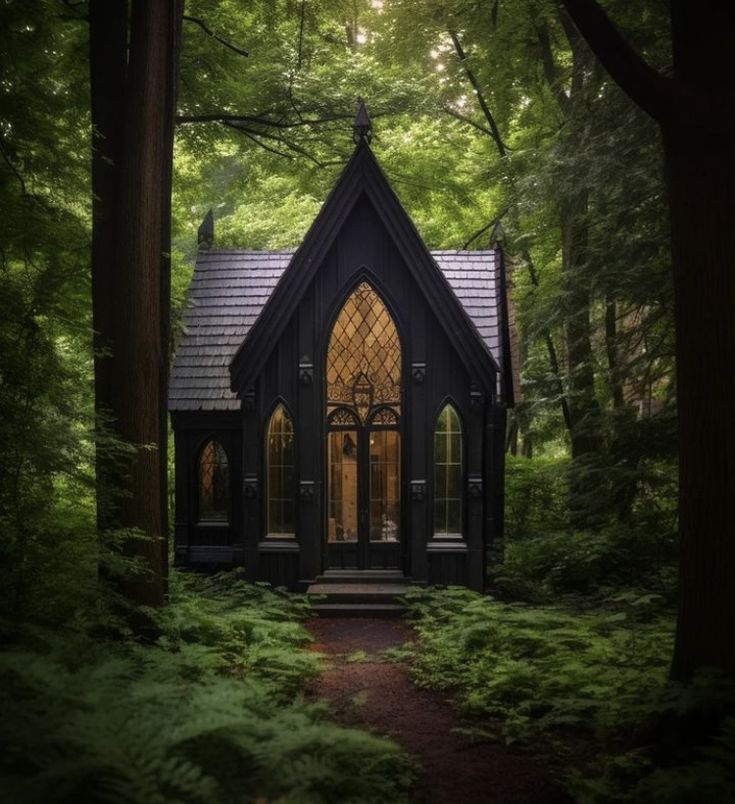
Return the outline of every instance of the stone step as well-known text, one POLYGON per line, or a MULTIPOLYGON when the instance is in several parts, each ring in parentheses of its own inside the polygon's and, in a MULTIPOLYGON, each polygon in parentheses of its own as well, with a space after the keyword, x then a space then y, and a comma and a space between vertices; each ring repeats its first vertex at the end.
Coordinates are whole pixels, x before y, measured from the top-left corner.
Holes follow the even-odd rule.
POLYGON ((397 597, 407 592, 410 584, 393 582, 389 583, 384 582, 358 583, 338 583, 334 582, 322 583, 317 582, 309 586, 306 594, 310 596, 316 595, 325 597, 325 602, 332 603, 394 603, 397 597))
POLYGON ((346 583, 361 583, 368 584, 372 583, 381 584, 388 582, 410 583, 410 579, 405 576, 401 570, 327 570, 315 579, 318 584, 333 583, 341 584, 346 583))
POLYGON ((395 618, 403 616, 405 612, 404 608, 398 604, 376 603, 320 603, 311 604, 315 614, 320 617, 363 617, 386 618, 395 618))

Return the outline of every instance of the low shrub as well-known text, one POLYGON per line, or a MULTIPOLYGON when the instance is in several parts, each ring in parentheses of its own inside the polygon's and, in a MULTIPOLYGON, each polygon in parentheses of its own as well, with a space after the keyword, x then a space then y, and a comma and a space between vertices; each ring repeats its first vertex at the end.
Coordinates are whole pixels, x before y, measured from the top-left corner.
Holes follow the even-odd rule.
POLYGON ((564 528, 569 520, 567 478, 569 458, 538 457, 531 459, 507 455, 505 477, 505 534, 509 542, 564 528))
POLYGON ((413 672, 417 684, 454 691, 461 706, 470 714, 492 719, 497 725, 498 735, 508 743, 527 740, 539 732, 558 727, 570 727, 602 737, 640 722, 648 715, 666 679, 673 638, 673 621, 650 610, 658 602, 650 596, 618 600, 615 608, 582 613, 555 606, 535 607, 523 604, 506 604, 461 588, 412 590, 406 597, 421 639, 414 651, 413 672))
POLYGON ((492 567, 493 582, 505 597, 543 601, 569 594, 596 594, 604 597, 610 588, 640 587, 656 593, 669 602, 675 596, 675 575, 676 543, 675 534, 654 532, 643 528, 634 529, 620 524, 595 531, 561 531, 505 544, 502 562, 492 567))
POLYGON ((161 634, 153 644, 143 644, 117 630, 114 639, 93 638, 87 627, 5 629, 7 647, 0 660, 0 799, 10 802, 118 802, 147 804, 172 802, 370 802, 403 802, 409 781, 409 765, 395 743, 325 722, 323 706, 305 703, 296 693, 320 668, 320 656, 304 649, 309 635, 297 621, 307 605, 300 600, 259 585, 246 584, 232 575, 208 579, 174 574, 171 606, 153 615, 161 634))

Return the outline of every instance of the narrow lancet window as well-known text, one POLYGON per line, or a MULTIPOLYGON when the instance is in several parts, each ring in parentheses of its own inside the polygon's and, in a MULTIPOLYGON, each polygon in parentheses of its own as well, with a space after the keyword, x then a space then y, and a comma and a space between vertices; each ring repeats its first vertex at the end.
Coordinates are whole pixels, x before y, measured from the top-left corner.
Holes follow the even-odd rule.
POLYGON ((462 539, 462 486, 463 464, 461 423, 457 412, 451 404, 447 404, 438 416, 434 433, 434 538, 462 539))
POLYGON ((295 502, 296 480, 295 439, 292 420, 284 406, 279 404, 271 416, 267 430, 267 534, 272 537, 293 537, 295 533, 295 502))
POLYGON ((206 522, 228 522, 230 507, 230 483, 229 466, 226 452, 220 443, 215 440, 210 440, 205 445, 200 453, 198 466, 199 486, 199 520, 206 522))

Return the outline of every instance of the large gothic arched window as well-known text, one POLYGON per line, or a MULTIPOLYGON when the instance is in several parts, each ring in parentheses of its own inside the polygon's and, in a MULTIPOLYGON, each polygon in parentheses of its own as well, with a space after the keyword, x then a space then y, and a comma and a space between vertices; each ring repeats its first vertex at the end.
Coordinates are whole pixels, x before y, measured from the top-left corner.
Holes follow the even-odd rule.
POLYGON ((200 451, 198 466, 199 508, 199 521, 229 522, 230 479, 227 455, 221 444, 215 440, 209 440, 200 451))
POLYGON ((267 462, 267 532, 269 536, 294 536, 295 530, 296 457, 295 452, 295 436, 292 420, 284 406, 279 403, 271 416, 267 430, 266 456, 267 462))
POLYGON ((388 405, 400 413, 401 391, 401 345, 395 324, 380 296, 367 282, 361 282, 348 298, 336 319, 328 346, 326 371, 327 387, 327 416, 338 407, 346 407, 356 413, 362 423, 366 423, 372 411, 379 407, 388 405))
POLYGON ((439 414, 434 431, 434 538, 461 538, 463 529, 462 516, 462 486, 463 466, 462 431, 459 416, 456 410, 451 404, 446 404, 439 414))

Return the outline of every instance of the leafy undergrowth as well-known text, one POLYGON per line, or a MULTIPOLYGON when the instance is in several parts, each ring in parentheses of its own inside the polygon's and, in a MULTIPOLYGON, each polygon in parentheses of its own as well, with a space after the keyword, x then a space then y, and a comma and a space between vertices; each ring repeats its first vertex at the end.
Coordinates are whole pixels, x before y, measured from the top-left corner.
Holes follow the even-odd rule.
POLYGON ((323 722, 323 707, 303 702, 298 693, 305 681, 319 671, 320 657, 306 650, 307 634, 297 620, 309 607, 299 599, 227 576, 209 578, 173 576, 172 605, 155 616, 160 635, 153 643, 140 644, 122 630, 107 629, 106 638, 92 637, 90 624, 53 630, 29 626, 4 633, 8 643, 0 661, 0 799, 10 802, 115 802, 149 804, 171 802, 402 802, 409 782, 409 765, 393 743, 323 722))
POLYGON ((639 721, 649 710, 651 699, 665 682, 672 645, 673 625, 669 619, 639 617, 635 611, 615 611, 573 612, 560 607, 502 603, 458 587, 444 590, 412 590, 407 597, 421 641, 413 662, 415 680, 422 685, 457 691, 459 703, 468 713, 498 719, 501 737, 508 743, 527 740, 539 731, 557 727, 574 727, 600 736, 639 721))
POLYGON ((414 678, 418 684, 452 691, 463 710, 476 717, 483 736, 521 744, 545 734, 562 743, 571 733, 587 742, 585 770, 570 768, 569 787, 577 802, 659 802, 669 804, 692 802, 735 801, 735 719, 722 714, 735 711, 735 687, 719 678, 702 676, 686 689, 666 682, 673 641, 673 616, 659 609, 657 596, 623 591, 606 606, 579 612, 562 606, 536 606, 502 603, 461 588, 437 589, 412 589, 406 596, 420 640, 410 648, 414 678))

